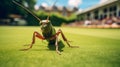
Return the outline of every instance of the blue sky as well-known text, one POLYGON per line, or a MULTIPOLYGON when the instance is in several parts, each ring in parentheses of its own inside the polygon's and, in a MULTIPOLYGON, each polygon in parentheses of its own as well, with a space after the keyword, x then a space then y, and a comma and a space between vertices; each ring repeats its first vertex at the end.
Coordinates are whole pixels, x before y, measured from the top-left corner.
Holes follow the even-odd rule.
MULTIPOLYGON (((84 9, 88 8, 92 6, 96 6, 94 5, 101 3, 99 2, 107 1, 105 0, 57 0, 57 1, 56 5, 59 6, 64 6, 68 7, 69 6, 74 7, 74 6, 79 8, 80 9, 84 9)), ((37 0, 36 6, 37 4, 38 6, 41 5, 48 6, 52 6, 53 4, 56 0, 37 0)))

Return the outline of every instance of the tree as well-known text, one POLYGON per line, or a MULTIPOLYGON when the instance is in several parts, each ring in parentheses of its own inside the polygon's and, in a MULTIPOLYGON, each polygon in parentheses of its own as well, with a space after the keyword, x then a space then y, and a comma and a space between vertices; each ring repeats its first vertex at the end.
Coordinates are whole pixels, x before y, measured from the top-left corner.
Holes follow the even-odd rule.
MULTIPOLYGON (((26 12, 22 9, 21 8, 16 6, 12 1, 13 0, 1 0, 0 3, 0 18, 8 18, 9 13, 10 14, 14 14, 25 15, 26 12)), ((28 5, 28 8, 32 10, 33 10, 35 2, 37 1, 35 0, 14 0, 18 2, 20 2, 18 3, 25 5, 23 6, 28 5)))

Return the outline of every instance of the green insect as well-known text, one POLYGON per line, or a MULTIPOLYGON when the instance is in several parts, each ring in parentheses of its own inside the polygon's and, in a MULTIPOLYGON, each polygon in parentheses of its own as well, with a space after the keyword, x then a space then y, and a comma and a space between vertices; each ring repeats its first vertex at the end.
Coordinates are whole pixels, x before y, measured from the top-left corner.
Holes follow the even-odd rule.
POLYGON ((15 1, 13 1, 14 3, 23 8, 31 14, 38 20, 40 21, 41 28, 42 34, 42 35, 37 32, 38 31, 34 31, 31 44, 28 45, 31 47, 24 49, 21 50, 27 50, 31 48, 32 48, 33 44, 35 44, 35 39, 38 38, 42 40, 47 40, 49 44, 47 45, 51 45, 54 44, 56 51, 58 54, 62 54, 61 53, 59 50, 58 39, 58 35, 59 37, 60 33, 63 39, 67 44, 69 47, 79 47, 77 46, 71 46, 69 43, 69 42, 63 33, 61 29, 59 29, 56 33, 56 31, 52 24, 51 25, 51 21, 49 19, 49 15, 46 20, 41 20, 34 14, 29 10, 27 9, 26 8, 15 1))

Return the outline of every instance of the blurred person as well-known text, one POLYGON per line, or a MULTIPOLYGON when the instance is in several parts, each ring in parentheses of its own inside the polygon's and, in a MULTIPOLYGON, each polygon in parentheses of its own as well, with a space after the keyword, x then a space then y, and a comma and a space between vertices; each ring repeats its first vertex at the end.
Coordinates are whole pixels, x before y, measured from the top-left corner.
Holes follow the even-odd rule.
POLYGON ((112 26, 117 26, 118 24, 117 25, 118 21, 118 18, 114 16, 112 16, 112 22, 113 20, 112 26))
POLYGON ((117 24, 120 25, 120 17, 117 17, 117 24))
POLYGON ((86 26, 91 25, 92 22, 88 19, 86 21, 85 19, 84 25, 86 26))
POLYGON ((105 24, 110 25, 112 25, 113 21, 111 17, 107 17, 106 20, 105 24))
POLYGON ((107 21, 106 18, 104 18, 101 20, 101 24, 104 25, 105 25, 106 21, 107 21))

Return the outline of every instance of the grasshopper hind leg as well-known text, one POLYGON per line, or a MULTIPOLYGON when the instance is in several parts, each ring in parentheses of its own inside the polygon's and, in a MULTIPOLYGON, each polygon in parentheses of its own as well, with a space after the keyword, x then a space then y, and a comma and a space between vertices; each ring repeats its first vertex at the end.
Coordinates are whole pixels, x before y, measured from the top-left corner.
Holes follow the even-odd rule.
POLYGON ((78 48, 80 46, 71 46, 69 42, 65 36, 61 29, 60 28, 56 34, 58 37, 60 33, 63 39, 67 44, 69 47, 74 47, 78 48))

